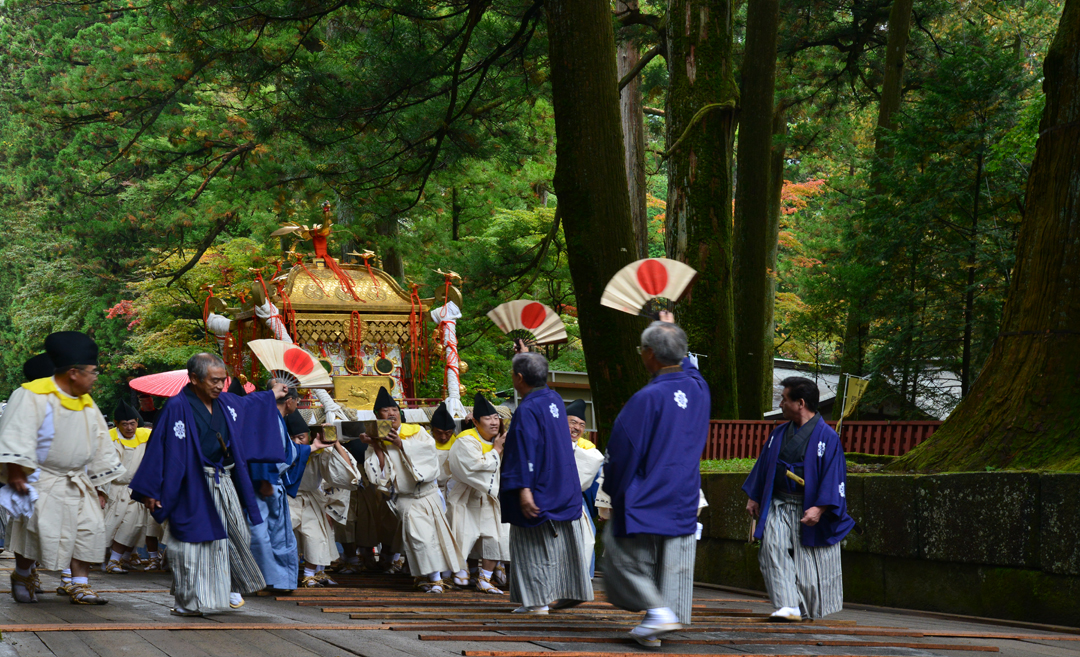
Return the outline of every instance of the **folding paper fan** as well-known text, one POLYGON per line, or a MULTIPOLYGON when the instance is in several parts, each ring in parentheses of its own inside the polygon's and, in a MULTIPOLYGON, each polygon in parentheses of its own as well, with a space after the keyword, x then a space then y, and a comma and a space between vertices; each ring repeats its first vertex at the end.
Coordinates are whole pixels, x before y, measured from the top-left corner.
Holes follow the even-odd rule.
POLYGON ((517 300, 502 304, 486 314, 503 332, 514 337, 530 336, 539 345, 567 342, 567 334, 563 323, 556 312, 547 306, 538 302, 527 300, 517 300))
POLYGON ((683 296, 697 276, 697 272, 686 264, 666 258, 638 260, 623 268, 609 281, 601 297, 601 305, 609 307, 631 314, 640 314, 650 316, 660 309, 668 309, 683 296), (668 300, 666 305, 663 301, 653 303, 654 299, 668 300))
POLYGON ((314 355, 302 348, 292 344, 273 339, 260 339, 246 343, 261 363, 273 376, 285 379, 292 385, 303 388, 332 386, 333 382, 323 365, 314 355))

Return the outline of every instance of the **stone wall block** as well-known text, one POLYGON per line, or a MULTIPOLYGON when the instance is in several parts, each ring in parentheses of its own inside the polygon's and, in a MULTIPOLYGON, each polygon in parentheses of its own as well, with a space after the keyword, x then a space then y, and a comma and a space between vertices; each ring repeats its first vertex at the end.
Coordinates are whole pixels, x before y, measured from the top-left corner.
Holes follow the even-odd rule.
POLYGON ((710 506, 700 512, 699 520, 703 525, 703 536, 716 539, 739 540, 746 541, 750 521, 745 509, 748 498, 741 488, 747 476, 747 473, 711 473, 702 475, 702 487, 710 506))
POLYGON ((1023 472, 994 472, 990 473, 959 473, 915 477, 918 542, 922 558, 942 562, 978 563, 988 565, 1039 568, 1040 490, 1039 474, 1023 472))
POLYGON ((852 483, 857 481, 862 483, 862 497, 860 506, 850 511, 863 533, 860 538, 865 546, 866 551, 883 555, 912 558, 919 557, 918 515, 916 511, 916 477, 901 475, 854 475, 848 474, 848 488, 852 489, 852 483))
POLYGON ((1041 523, 1040 530, 1040 561, 1043 571, 1060 575, 1080 575, 1080 474, 1072 473, 1045 473, 1040 476, 1041 523))

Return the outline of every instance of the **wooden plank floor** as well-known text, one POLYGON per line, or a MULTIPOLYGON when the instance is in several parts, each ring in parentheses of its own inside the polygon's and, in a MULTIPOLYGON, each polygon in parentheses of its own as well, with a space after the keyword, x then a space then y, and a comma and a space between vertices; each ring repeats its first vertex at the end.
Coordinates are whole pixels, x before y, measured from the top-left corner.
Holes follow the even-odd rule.
MULTIPOLYGON (((607 605, 598 578, 596 602, 546 616, 513 615, 509 598, 457 590, 439 596, 415 592, 408 577, 375 575, 339 577, 340 587, 300 591, 292 595, 250 595, 242 610, 191 619, 169 615, 171 574, 163 573, 102 574, 94 571, 91 582, 111 603, 93 607, 75 606, 53 592, 58 582, 55 574, 43 573, 44 592, 37 605, 17 605, 7 593, 0 593, 0 657, 313 657, 317 656, 414 657, 461 655, 481 657, 608 657, 648 654, 625 635, 641 617, 607 605)), ((695 594, 694 625, 666 637, 662 653, 688 655, 805 655, 847 657, 940 657, 992 651, 1011 657, 1080 657, 1080 634, 906 615, 883 610, 847 610, 819 622, 790 624, 766 623, 769 606, 764 599, 699 588, 695 594)), ((0 555, 0 570, 12 568, 10 554, 0 555)))

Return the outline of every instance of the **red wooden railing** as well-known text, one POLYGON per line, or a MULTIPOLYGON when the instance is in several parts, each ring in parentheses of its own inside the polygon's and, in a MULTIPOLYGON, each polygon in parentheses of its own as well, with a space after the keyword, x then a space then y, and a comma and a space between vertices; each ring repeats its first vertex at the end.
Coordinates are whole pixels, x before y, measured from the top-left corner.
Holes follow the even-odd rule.
MULTIPOLYGON (((843 423, 841 439, 845 452, 855 452, 879 455, 902 455, 930 437, 942 423, 938 421, 920 421, 902 422, 880 421, 847 421, 843 423)), ((713 420, 710 424, 710 435, 701 458, 708 459, 757 458, 770 432, 782 421, 713 420)), ((829 422, 830 426, 836 427, 834 422, 829 422)))

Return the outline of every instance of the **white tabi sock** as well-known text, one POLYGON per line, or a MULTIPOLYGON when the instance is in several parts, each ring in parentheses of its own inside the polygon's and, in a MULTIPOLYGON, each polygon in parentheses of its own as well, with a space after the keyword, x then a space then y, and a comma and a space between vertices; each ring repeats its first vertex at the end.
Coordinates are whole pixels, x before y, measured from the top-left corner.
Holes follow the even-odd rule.
POLYGON ((109 557, 110 561, 119 561, 124 558, 122 554, 112 549, 109 557))
POLYGON ((434 582, 438 581, 442 579, 441 574, 441 573, 437 571, 428 575, 429 581, 434 582))
POLYGON ((126 560, 129 559, 132 553, 132 550, 128 550, 123 553, 122 558, 122 559, 126 560))
POLYGON ((489 579, 493 576, 493 571, 489 571, 485 570, 482 568, 480 568, 479 571, 480 576, 489 579))
POLYGON ((391 559, 391 563, 397 562, 400 557, 400 553, 394 553, 391 559))
POLYGON ((32 571, 32 567, 30 568, 24 569, 16 567, 15 570, 16 574, 22 577, 30 577, 32 571))
POLYGON ((321 565, 317 565, 315 568, 315 571, 316 573, 321 572, 325 569, 325 566, 321 565))
POLYGON ((306 577, 310 577, 314 576, 315 572, 316 571, 312 568, 305 567, 304 570, 304 576, 306 577))
POLYGON ((88 585, 88 577, 72 577, 72 585, 88 585))

